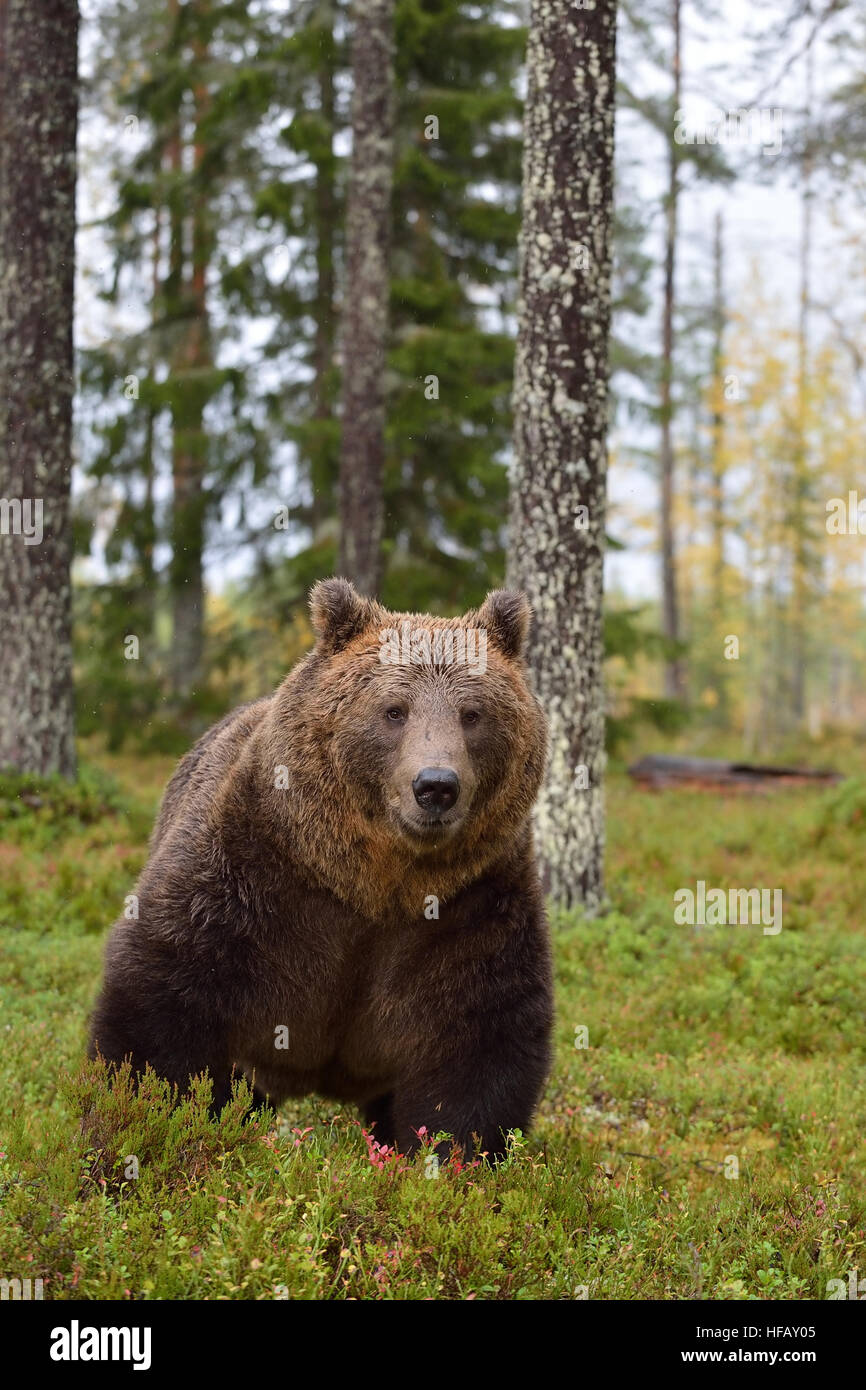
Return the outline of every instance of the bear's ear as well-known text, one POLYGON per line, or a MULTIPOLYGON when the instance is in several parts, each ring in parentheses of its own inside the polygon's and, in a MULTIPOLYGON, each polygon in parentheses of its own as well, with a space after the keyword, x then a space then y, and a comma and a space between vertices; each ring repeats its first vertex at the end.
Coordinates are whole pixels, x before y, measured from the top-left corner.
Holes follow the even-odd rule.
POLYGON ((312 624, 318 638, 336 652, 372 623, 376 605, 359 595, 350 582, 341 577, 317 581, 310 594, 310 609, 312 624))
POLYGON ((496 590, 488 594, 478 614, 479 623, 487 629, 490 638, 505 656, 515 659, 522 658, 531 619, 531 611, 527 598, 522 592, 513 590, 496 590))

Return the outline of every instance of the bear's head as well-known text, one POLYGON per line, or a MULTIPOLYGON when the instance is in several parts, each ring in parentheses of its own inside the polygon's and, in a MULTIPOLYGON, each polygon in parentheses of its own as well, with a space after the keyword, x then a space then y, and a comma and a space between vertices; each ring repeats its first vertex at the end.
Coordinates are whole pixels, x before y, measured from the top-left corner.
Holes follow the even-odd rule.
POLYGON ((452 619, 388 611, 377 602, 362 597, 342 578, 318 582, 311 594, 311 617, 317 637, 316 649, 280 689, 281 720, 291 720, 295 784, 307 806, 320 806, 319 833, 337 838, 336 856, 349 840, 375 858, 456 869, 471 862, 482 868, 524 829, 544 772, 547 733, 545 718, 527 682, 523 652, 531 616, 524 595, 506 589, 492 592, 479 610, 452 619))

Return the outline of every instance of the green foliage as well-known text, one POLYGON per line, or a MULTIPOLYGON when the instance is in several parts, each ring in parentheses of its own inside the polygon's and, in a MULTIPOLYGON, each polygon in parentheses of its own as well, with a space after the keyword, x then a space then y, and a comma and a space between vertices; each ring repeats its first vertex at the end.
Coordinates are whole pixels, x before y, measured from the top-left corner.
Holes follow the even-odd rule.
POLYGON ((120 1196, 132 1181, 143 1180, 146 1188, 166 1194, 183 1194, 209 1173, 230 1171, 235 1158, 257 1145, 258 1133, 248 1116, 253 1091, 243 1078, 233 1085, 232 1098, 216 1119, 209 1114, 213 1082, 206 1076, 196 1078, 186 1094, 178 1098, 177 1091, 148 1068, 137 1085, 128 1062, 115 1070, 99 1059, 86 1062, 81 1071, 67 1080, 63 1094, 73 1113, 82 1115, 82 1134, 87 1146, 83 1161, 82 1190, 85 1196, 91 1184, 120 1196), (135 1155, 141 1173, 134 1180, 126 1175, 127 1156, 135 1155))
POLYGON ((153 598, 135 580, 77 587, 74 591, 74 646, 77 732, 84 737, 100 732, 114 752, 132 735, 141 740, 144 730, 161 706, 165 709, 169 692, 165 675, 154 655, 154 615, 150 608, 153 598), (142 646, 137 659, 125 658, 125 639, 134 635, 142 646))
MULTIPOLYGON (((264 692, 274 664, 261 653, 249 615, 268 629, 303 611, 310 585, 335 567, 339 368, 337 334, 344 242, 350 17, 344 1, 295 7, 290 28, 273 8, 189 3, 172 16, 161 3, 105 0, 94 89, 103 105, 137 121, 139 137, 112 146, 117 205, 107 224, 114 260, 103 289, 109 302, 153 286, 141 325, 83 357, 83 457, 91 488, 80 501, 76 529, 79 549, 86 552, 108 520, 107 581, 79 587, 76 598, 78 716, 82 733, 101 732, 113 751, 132 739, 143 749, 177 752, 236 699, 264 692), (180 704, 170 680, 171 586, 182 588, 197 564, 196 535, 178 558, 182 528, 172 516, 172 440, 179 436, 199 463, 203 482, 200 511, 212 557, 244 547, 251 571, 230 594, 231 622, 207 617, 204 682, 180 704), (196 311, 179 247, 179 219, 197 208, 208 269, 207 364, 185 365, 187 338, 196 311), (174 142, 197 119, 201 161, 177 161, 174 142), (289 531, 276 531, 270 522, 278 506, 288 507, 289 531), (140 659, 123 660, 124 637, 140 638, 140 659), (132 372, 137 380, 132 399, 123 387, 132 372), (263 680, 250 690, 253 667, 263 680)), ((492 0, 396 0, 396 103, 385 486, 386 515, 384 600, 393 608, 451 614, 475 605, 503 578, 521 159, 519 77, 525 46, 522 7, 492 0)), ((614 300, 630 323, 647 310, 643 223, 635 211, 623 206, 618 215, 614 300)), ((633 658, 637 629, 628 634, 629 614, 609 615, 609 650, 633 658)), ((641 356, 624 345, 614 353, 617 372, 642 372, 641 356)))
POLYGON ((861 835, 866 834, 866 777, 849 777, 827 794, 819 811, 817 834, 820 841, 838 829, 848 829, 861 835))
MULTIPOLYGON (((166 579, 177 587, 181 565, 195 565, 196 545, 166 566, 159 557, 182 536, 165 495, 170 480, 172 431, 202 468, 201 514, 211 546, 245 539, 258 592, 301 599, 310 582, 333 568, 339 426, 336 339, 343 251, 348 111, 348 10, 342 2, 295 8, 288 33, 282 13, 230 4, 182 6, 174 19, 156 0, 135 14, 126 0, 107 0, 100 22, 106 45, 97 62, 96 92, 139 122, 140 140, 118 140, 113 153, 117 206, 108 223, 115 261, 104 291, 115 302, 132 284, 154 286, 146 324, 83 356, 84 462, 93 488, 80 502, 77 535, 83 549, 110 517, 106 555, 112 582, 87 595, 87 607, 101 606, 107 642, 122 625, 152 642, 151 681, 115 671, 100 699, 95 651, 83 705, 105 715, 113 735, 157 703, 159 668, 168 659, 167 629, 156 620, 166 579), (209 281, 208 363, 186 361, 193 303, 187 270, 179 270, 178 218, 195 209, 209 281), (195 114, 201 155, 194 168, 176 162, 173 143, 195 114), (262 513, 269 500, 291 507, 290 557, 262 513), (155 260, 154 218, 173 240, 155 260), (139 378, 133 399, 123 389, 131 372, 139 378), (209 92, 203 111, 196 93, 209 92)), ((410 572, 420 608, 465 609, 503 576, 513 342, 510 318, 515 283, 520 171, 518 76, 526 38, 510 4, 456 0, 398 0, 395 17, 397 98, 393 212, 386 485, 388 584, 392 594, 410 572), (424 395, 435 376, 439 398, 424 395)))
POLYGON ((0 884, 0 930, 5 936, 4 950, 9 950, 9 933, 32 933, 39 936, 54 932, 100 932, 120 911, 126 893, 144 861, 144 844, 151 825, 150 808, 121 791, 115 779, 100 768, 82 763, 75 783, 56 777, 43 778, 6 771, 0 773, 0 838, 2 845, 0 884), (106 858, 95 878, 83 870, 84 857, 99 858, 102 853, 106 858))
MULTIPOLYGON (((519 103, 515 88, 526 39, 522 27, 501 22, 510 7, 490 2, 469 6, 462 0, 396 0, 396 100, 390 332, 387 378, 385 600, 405 609, 407 580, 416 609, 453 612, 473 605, 503 577, 507 482, 504 457, 510 441, 510 396, 513 348, 509 318, 515 286, 520 174, 519 103)), ((333 307, 321 300, 322 250, 336 274, 342 252, 346 173, 343 159, 333 156, 323 167, 307 149, 308 161, 283 195, 272 187, 263 204, 275 224, 318 244, 317 271, 293 303, 281 303, 273 347, 285 340, 307 342, 304 359, 312 375, 289 390, 288 436, 297 444, 300 479, 292 519, 306 530, 300 551, 283 562, 282 590, 300 593, 305 579, 327 573, 335 522, 339 432, 332 415, 340 384, 333 368, 324 374, 314 357, 323 329, 331 343, 333 307), (323 249, 317 197, 324 196, 332 215, 323 249)), ((345 80, 349 53, 341 44, 328 51, 328 80, 345 80)), ((300 29, 289 59, 309 72, 310 52, 300 29)), ((316 136, 320 139, 322 90, 310 76, 316 136)), ((337 106, 332 125, 334 139, 345 130, 349 112, 337 106)), ((310 11, 309 28, 321 24, 321 11, 310 11)), ((293 139, 303 141, 293 118, 293 139)), ((339 7, 334 33, 342 33, 339 7)))
POLYGON ((615 757, 627 741, 633 737, 641 726, 648 726, 662 733, 674 734, 683 730, 691 719, 690 711, 679 702, 663 698, 649 698, 624 693, 624 673, 632 673, 641 657, 664 657, 681 649, 680 645, 669 642, 653 625, 655 616, 647 606, 629 607, 608 603, 604 616, 604 640, 610 698, 606 721, 606 749, 615 757))
POLYGON ((46 777, 20 773, 12 769, 0 769, 0 824, 7 842, 24 842, 37 826, 48 826, 59 834, 68 831, 70 824, 91 825, 122 809, 125 804, 115 779, 99 768, 86 764, 80 767, 76 781, 71 782, 57 775, 46 777))
POLYGON ((620 714, 609 714, 606 721, 606 748, 609 754, 616 756, 630 740, 636 737, 639 729, 644 726, 668 735, 680 733, 690 722, 690 713, 680 702, 660 697, 653 699, 634 696, 628 701, 627 710, 620 714))

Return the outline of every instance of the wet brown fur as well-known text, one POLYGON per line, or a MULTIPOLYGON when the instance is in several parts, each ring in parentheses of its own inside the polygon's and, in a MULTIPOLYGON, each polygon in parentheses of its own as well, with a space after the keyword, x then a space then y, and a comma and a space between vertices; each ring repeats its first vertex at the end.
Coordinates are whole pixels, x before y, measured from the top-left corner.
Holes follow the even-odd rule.
POLYGON ((143 1069, 146 1062, 184 1089, 190 1076, 209 1068, 217 1107, 227 1099, 233 1070, 245 1071, 273 1101, 313 1092, 360 1104, 378 1139, 411 1151, 420 1127, 452 1134, 461 1145, 501 1154, 506 1129, 528 1127, 548 1070, 551 1020, 551 976, 548 934, 532 850, 529 814, 543 774, 546 736, 544 718, 526 683, 521 653, 529 616, 524 598, 502 591, 459 620, 389 613, 338 579, 316 585, 311 605, 318 643, 273 695, 239 709, 214 726, 182 760, 166 792, 138 890, 139 918, 117 922, 107 945, 104 987, 92 1019, 90 1052, 143 1069), (430 630, 476 627, 487 631, 487 671, 475 675, 464 665, 384 666, 379 659, 381 632, 404 620, 430 630), (461 797, 446 828, 414 829, 411 778, 426 764, 454 767, 461 779, 461 797), (275 1049, 275 1029, 288 1027, 289 1048, 275 1049), (424 915, 432 897, 438 899, 438 920, 424 915), (400 707, 406 718, 396 725, 386 711, 400 707))

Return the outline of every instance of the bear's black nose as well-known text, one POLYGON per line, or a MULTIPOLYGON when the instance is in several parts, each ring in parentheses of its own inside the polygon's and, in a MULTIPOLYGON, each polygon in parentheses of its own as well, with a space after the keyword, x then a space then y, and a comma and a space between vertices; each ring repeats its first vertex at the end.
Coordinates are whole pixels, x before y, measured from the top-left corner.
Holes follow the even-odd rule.
POLYGON ((458 798, 460 790, 460 783, 456 772, 449 768, 437 767, 429 767, 421 770, 414 779, 412 787, 416 801, 424 810, 434 813, 443 813, 454 805, 458 798))

